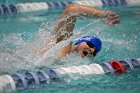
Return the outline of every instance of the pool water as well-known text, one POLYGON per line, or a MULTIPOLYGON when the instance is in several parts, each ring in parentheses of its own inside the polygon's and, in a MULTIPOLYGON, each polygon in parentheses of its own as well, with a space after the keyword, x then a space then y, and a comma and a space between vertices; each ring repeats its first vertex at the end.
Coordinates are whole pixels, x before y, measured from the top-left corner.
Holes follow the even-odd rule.
MULTIPOLYGON (((111 27, 106 24, 100 19, 96 18, 90 19, 83 18, 79 18, 77 22, 74 30, 74 34, 78 34, 81 33, 85 35, 94 35, 100 37, 103 42, 103 47, 101 51, 95 59, 91 58, 80 59, 79 57, 73 59, 69 57, 59 60, 61 61, 57 64, 52 64, 48 66, 48 62, 41 62, 36 60, 41 56, 34 56, 34 49, 41 47, 41 44, 46 41, 46 39, 50 38, 49 35, 53 30, 53 25, 60 14, 64 10, 60 10, 42 11, 29 13, 17 14, 1 16, 0 19, 0 57, 0 74, 12 73, 21 72, 27 70, 33 70, 55 68, 74 65, 90 64, 93 63, 107 62, 114 59, 122 60, 128 58, 140 58, 140 48, 139 50, 140 40, 140 7, 118 7, 116 8, 105 8, 117 12, 120 16, 121 23, 111 27)), ((82 77, 77 80, 73 79, 68 82, 59 82, 48 84, 34 88, 13 92, 14 93, 64 93, 62 92, 69 93, 126 93, 139 93, 140 75, 139 71, 135 71, 133 72, 127 73, 121 76, 101 75, 86 77, 82 77)))

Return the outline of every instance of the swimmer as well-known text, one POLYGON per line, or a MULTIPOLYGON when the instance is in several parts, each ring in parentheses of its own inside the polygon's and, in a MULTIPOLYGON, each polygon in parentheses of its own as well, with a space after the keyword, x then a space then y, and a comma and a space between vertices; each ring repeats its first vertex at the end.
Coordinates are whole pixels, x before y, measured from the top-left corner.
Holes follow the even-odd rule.
MULTIPOLYGON (((104 10, 98 9, 88 6, 72 4, 69 4, 61 15, 56 23, 54 30, 55 30, 55 35, 56 43, 58 43, 62 41, 63 40, 65 40, 71 36, 72 36, 74 27, 76 22, 77 18, 81 16, 88 18, 91 18, 96 17, 101 18, 111 26, 115 24, 119 23, 119 15, 113 12, 104 10), (65 30, 65 34, 64 32, 65 30)), ((100 39, 96 37, 92 36, 83 36, 85 37, 81 37, 80 39, 69 42, 64 48, 57 53, 59 57, 64 57, 69 54, 75 52, 77 52, 82 58, 86 56, 91 55, 96 56, 96 55, 101 49, 102 43, 100 39)), ((47 47, 44 47, 38 51, 43 54, 45 52, 48 50, 47 47)))

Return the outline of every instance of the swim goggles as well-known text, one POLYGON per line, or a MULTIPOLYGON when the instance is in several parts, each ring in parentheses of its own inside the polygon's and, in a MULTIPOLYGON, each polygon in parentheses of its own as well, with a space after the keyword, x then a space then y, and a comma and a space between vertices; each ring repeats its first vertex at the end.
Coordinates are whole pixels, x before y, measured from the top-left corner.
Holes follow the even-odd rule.
MULTIPOLYGON (((86 43, 90 48, 94 48, 95 50, 93 53, 93 57, 94 55, 95 57, 97 52, 95 46, 89 41, 86 42, 86 43)), ((88 55, 87 51, 83 51, 84 56, 87 56, 88 55)))

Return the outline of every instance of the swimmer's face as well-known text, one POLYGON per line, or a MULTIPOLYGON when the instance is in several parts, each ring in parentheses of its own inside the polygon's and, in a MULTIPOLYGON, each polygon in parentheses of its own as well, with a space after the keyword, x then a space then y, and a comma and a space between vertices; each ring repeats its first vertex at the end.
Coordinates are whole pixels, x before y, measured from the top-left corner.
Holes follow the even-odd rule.
POLYGON ((95 57, 95 51, 96 51, 93 45, 92 47, 89 42, 83 42, 81 43, 77 46, 76 52, 77 51, 79 53, 82 58, 88 55, 94 55, 95 57))

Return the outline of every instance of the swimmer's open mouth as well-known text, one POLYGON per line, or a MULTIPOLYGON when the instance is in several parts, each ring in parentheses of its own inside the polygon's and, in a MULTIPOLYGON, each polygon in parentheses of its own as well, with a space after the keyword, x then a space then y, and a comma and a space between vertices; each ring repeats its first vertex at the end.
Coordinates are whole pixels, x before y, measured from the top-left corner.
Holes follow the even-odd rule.
POLYGON ((81 52, 85 55, 83 56, 87 56, 88 53, 85 51, 81 52))

